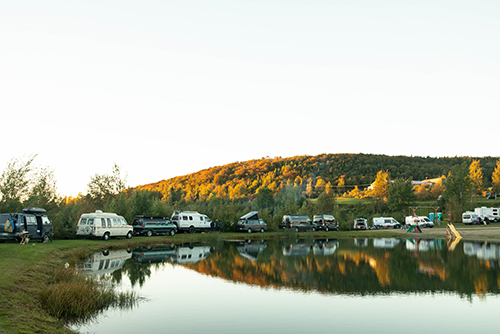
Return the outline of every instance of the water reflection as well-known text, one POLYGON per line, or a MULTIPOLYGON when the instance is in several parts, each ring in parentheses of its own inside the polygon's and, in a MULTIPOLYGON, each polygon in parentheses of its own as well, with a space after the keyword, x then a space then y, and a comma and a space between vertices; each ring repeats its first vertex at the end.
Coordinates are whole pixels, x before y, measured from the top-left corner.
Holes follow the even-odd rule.
POLYGON ((119 283, 124 275, 128 277, 132 285, 142 287, 155 269, 159 269, 166 265, 181 266, 196 272, 234 282, 259 286, 335 294, 377 294, 448 291, 456 293, 462 297, 483 296, 487 293, 498 294, 500 281, 500 245, 492 243, 468 242, 450 252, 443 240, 375 238, 369 239, 258 241, 248 241, 226 242, 215 245, 192 244, 177 246, 167 246, 141 247, 130 252, 125 250, 96 253, 83 265, 83 270, 92 275, 110 274, 112 280, 119 283))
POLYGON ((166 331, 176 333, 233 333, 236 327, 240 333, 297 333, 332 330, 339 333, 363 332, 384 333, 412 332, 408 328, 418 328, 422 331, 449 333, 489 332, 496 331, 495 311, 500 305, 499 291, 500 279, 500 244, 463 241, 451 247, 443 240, 377 238, 372 239, 287 240, 237 241, 210 245, 190 244, 177 246, 163 245, 138 248, 132 251, 111 251, 94 254, 82 267, 88 274, 105 276, 126 290, 133 290, 148 299, 132 311, 110 311, 98 322, 73 329, 98 333, 162 333, 166 331), (250 317, 237 315, 246 310, 259 310, 250 317), (453 313, 456 319, 451 323, 442 317, 453 313), (307 310, 328 310, 324 312, 308 312, 306 317, 300 315, 307 310), (411 310, 411 317, 402 316, 411 310), (357 316, 362 309, 363 317, 357 316))

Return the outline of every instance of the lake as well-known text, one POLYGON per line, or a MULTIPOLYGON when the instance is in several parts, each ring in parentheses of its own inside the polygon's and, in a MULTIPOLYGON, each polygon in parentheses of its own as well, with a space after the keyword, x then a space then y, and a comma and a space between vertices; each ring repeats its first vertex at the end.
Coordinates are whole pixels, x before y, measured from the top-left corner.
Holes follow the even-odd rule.
POLYGON ((130 250, 109 251, 93 254, 82 268, 87 274, 111 281, 124 291, 136 291, 143 299, 131 310, 110 309, 90 323, 70 328, 85 333, 303 333, 326 331, 338 333, 412 333, 416 332, 465 333, 498 333, 497 313, 500 308, 499 290, 500 280, 500 244, 481 242, 446 243, 446 240, 364 238, 360 239, 321 240, 303 239, 222 242, 214 245, 192 244, 177 246, 161 245, 130 250))

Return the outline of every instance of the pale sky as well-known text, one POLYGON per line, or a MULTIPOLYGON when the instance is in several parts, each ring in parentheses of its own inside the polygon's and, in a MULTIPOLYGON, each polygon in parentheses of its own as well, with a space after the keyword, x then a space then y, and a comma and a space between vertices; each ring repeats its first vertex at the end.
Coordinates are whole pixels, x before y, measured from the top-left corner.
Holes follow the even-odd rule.
POLYGON ((4 140, 0 160, 0 172, 11 158, 37 153, 36 163, 54 169, 60 194, 75 196, 80 192, 84 193, 92 175, 110 173, 115 161, 128 175, 128 186, 137 186, 233 162, 276 156, 314 155, 324 153, 363 153, 428 156, 499 156, 498 133, 500 118, 500 1, 305 0, 211 1, 144 0, 52 1, 0 0, 0 109, 4 140))

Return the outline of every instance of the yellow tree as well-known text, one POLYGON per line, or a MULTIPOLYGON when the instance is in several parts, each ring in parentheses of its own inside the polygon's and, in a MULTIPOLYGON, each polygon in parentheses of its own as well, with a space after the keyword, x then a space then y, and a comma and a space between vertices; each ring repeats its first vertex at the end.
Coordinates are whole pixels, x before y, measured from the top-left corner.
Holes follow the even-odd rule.
POLYGON ((500 158, 498 161, 497 159, 497 164, 495 169, 492 175, 492 180, 493 192, 496 193, 500 193, 500 158))
POLYGON ((473 160, 470 165, 469 168, 469 176, 471 180, 472 184, 474 190, 478 195, 482 193, 483 189, 483 174, 482 170, 480 166, 480 161, 478 160, 473 160))
POLYGON ((390 180, 388 171, 379 171, 373 184, 372 183, 372 187, 369 192, 369 196, 372 197, 385 200, 387 198, 389 185, 390 185, 390 180))

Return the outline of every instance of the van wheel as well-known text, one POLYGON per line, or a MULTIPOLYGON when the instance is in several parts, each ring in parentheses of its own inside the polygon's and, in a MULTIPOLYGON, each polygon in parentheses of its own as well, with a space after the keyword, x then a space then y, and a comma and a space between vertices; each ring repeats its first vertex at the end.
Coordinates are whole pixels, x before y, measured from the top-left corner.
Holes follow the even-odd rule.
POLYGON ((299 232, 299 228, 297 226, 295 229, 296 232, 299 232))
POLYGON ((328 232, 329 230, 329 228, 327 227, 325 227, 325 231, 328 232))
POLYGON ((262 233, 264 233, 265 231, 262 227, 260 231, 262 233))
POLYGON ((153 231, 152 230, 148 230, 146 234, 149 238, 150 237, 153 235, 153 231))
POLYGON ((102 238, 104 241, 108 241, 110 237, 109 233, 107 231, 102 237, 102 238))
POLYGON ((190 226, 189 231, 190 234, 194 234, 195 233, 195 229, 194 226, 190 226))
POLYGON ((48 234, 44 234, 43 238, 42 236, 42 241, 43 243, 52 242, 52 240, 48 234))
POLYGON ((170 230, 169 234, 170 236, 174 236, 175 234, 175 230, 173 229, 171 230, 170 230))
POLYGON ((315 232, 316 230, 314 226, 312 229, 312 232, 315 232))
POLYGON ((252 232, 250 228, 246 231, 249 233, 251 233, 252 232))
POLYGON ((129 231, 126 236, 126 239, 131 239, 132 237, 132 233, 133 232, 129 231))
POLYGON ((286 227, 284 225, 282 229, 285 230, 286 230, 286 227))

